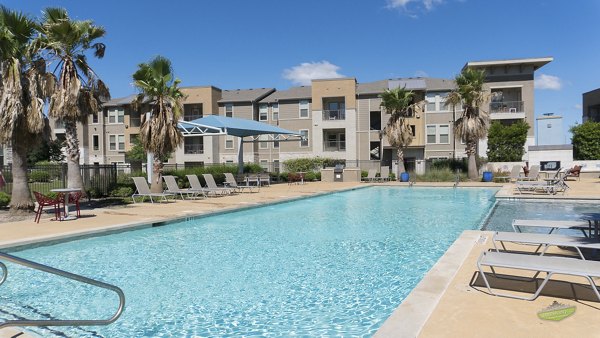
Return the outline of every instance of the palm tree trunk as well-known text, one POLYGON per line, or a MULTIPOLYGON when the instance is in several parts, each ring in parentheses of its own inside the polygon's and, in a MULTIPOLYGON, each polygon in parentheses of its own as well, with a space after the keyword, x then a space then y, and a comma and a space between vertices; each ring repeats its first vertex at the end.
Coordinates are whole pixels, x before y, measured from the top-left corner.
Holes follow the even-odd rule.
POLYGON ((35 205, 31 197, 31 192, 28 184, 27 171, 27 145, 13 138, 13 147, 12 178, 13 182, 10 205, 10 212, 14 213, 26 211, 33 211, 35 205))
POLYGON ((65 121, 66 152, 67 168, 67 188, 80 188, 85 196, 85 191, 79 161, 80 160, 79 145, 77 134, 76 122, 72 121, 65 121))
POLYGON ((466 152, 468 156, 468 178, 471 180, 477 180, 478 178, 478 174, 475 155, 476 149, 476 143, 473 141, 468 141, 467 143, 466 152))
POLYGON ((158 154, 154 154, 153 168, 153 172, 151 186, 151 192, 156 193, 162 193, 163 191, 162 176, 163 168, 163 164, 161 160, 161 156, 158 154))
POLYGON ((401 179, 401 173, 405 172, 404 159, 403 147, 398 147, 397 150, 398 165, 397 166, 397 173, 396 177, 399 182, 401 179))

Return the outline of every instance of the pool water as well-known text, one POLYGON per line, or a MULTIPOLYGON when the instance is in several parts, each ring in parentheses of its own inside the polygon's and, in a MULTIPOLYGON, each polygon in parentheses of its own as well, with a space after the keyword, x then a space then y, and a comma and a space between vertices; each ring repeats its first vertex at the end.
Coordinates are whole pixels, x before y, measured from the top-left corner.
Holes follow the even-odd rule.
MULTIPOLYGON (((16 252, 15 255, 117 285, 125 291, 126 311, 113 325, 100 327, 38 329, 43 336, 104 337, 304 336, 372 336, 464 229, 478 229, 494 203, 494 189, 372 187, 169 224, 162 226, 79 240, 16 252)), ((118 298, 110 292, 79 284, 7 263, 10 277, 0 289, 0 318, 59 319, 107 318, 115 311, 118 298)))

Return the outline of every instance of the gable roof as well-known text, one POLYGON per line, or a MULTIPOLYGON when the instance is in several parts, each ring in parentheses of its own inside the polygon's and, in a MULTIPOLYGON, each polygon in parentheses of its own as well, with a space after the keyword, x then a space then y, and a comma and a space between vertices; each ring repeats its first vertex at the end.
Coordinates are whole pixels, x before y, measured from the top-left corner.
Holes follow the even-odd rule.
POLYGON ((218 101, 219 103, 228 102, 251 102, 260 100, 276 90, 274 88, 260 88, 256 89, 247 89, 225 90, 222 91, 222 98, 218 101))
POLYGON ((302 86, 298 87, 293 87, 286 90, 276 91, 272 93, 259 102, 266 103, 277 102, 281 100, 307 99, 310 99, 312 95, 312 90, 311 86, 302 86))

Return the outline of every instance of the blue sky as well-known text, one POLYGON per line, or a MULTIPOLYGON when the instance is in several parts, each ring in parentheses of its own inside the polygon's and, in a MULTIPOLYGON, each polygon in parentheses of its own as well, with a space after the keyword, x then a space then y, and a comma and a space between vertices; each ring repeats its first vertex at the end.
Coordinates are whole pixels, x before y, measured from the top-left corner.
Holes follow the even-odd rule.
POLYGON ((536 114, 553 113, 564 116, 565 129, 581 119, 581 93, 600 87, 600 46, 597 42, 600 31, 597 21, 600 11, 600 1, 514 0, 320 0, 287 1, 277 0, 147 1, 3 0, 4 5, 36 16, 47 6, 65 7, 73 18, 93 20, 106 28, 106 56, 101 60, 92 60, 93 68, 109 86, 113 97, 120 97, 136 92, 131 85, 131 76, 137 65, 159 54, 171 58, 176 73, 184 86, 199 85, 213 85, 225 89, 269 87, 284 89, 304 81, 311 76, 354 76, 361 83, 393 77, 427 76, 451 78, 455 76, 467 61, 513 58, 552 56, 555 60, 536 72, 536 114))

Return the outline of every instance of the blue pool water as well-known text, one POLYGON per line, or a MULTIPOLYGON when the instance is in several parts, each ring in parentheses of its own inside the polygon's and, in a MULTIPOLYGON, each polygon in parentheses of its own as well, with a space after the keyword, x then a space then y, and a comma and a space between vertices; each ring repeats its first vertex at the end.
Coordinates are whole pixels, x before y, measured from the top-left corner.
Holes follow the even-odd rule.
MULTIPOLYGON (((120 286, 127 296, 126 311, 116 323, 103 327, 40 329, 43 336, 104 337, 286 336, 370 336, 377 330, 464 229, 478 229, 493 204, 494 189, 408 188, 373 187, 203 218, 156 227, 91 238, 20 251, 16 255, 120 286)), ((9 278, 0 289, 0 318, 93 318, 110 316, 116 307, 117 297, 110 293, 9 264, 9 278)))

